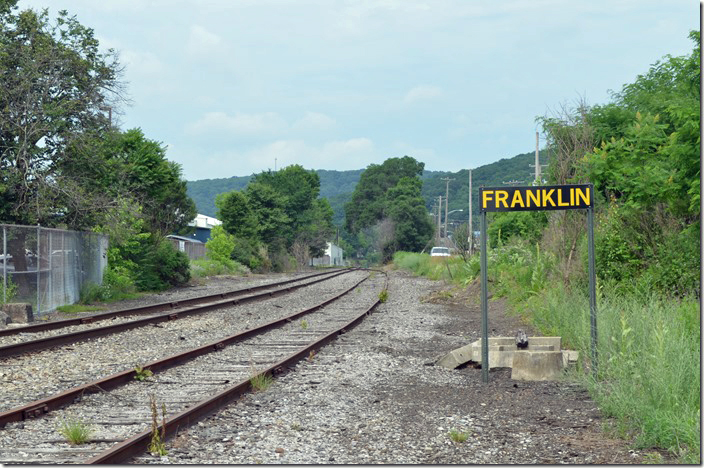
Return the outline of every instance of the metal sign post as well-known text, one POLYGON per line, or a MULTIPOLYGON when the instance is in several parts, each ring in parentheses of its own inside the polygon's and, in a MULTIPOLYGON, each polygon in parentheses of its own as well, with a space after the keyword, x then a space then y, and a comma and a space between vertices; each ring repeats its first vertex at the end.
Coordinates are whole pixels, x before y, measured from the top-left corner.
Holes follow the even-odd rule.
POLYGON ((486 211, 481 211, 481 247, 480 259, 481 281, 481 319, 482 341, 481 347, 482 359, 482 382, 488 383, 489 379, 488 341, 488 294, 487 263, 487 228, 486 211))
POLYGON ((596 378, 598 368, 596 307, 594 235, 593 220, 593 184, 583 184, 583 185, 505 187, 488 188, 481 187, 479 192, 481 220, 481 253, 480 264, 481 274, 482 350, 482 382, 489 383, 488 336, 487 224, 486 212, 511 211, 531 211, 554 210, 587 209, 588 238, 590 315, 592 371, 596 378))

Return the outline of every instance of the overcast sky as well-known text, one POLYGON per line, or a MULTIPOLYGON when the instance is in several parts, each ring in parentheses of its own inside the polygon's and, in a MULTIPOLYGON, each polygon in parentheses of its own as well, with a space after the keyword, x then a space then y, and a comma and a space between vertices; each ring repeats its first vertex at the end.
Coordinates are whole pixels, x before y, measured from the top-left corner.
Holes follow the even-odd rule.
POLYGON ((426 169, 456 171, 535 150, 536 116, 553 115, 560 106, 583 98, 590 104, 605 104, 611 91, 618 91, 666 54, 677 56, 690 53, 694 44, 687 38, 689 30, 699 29, 699 2, 689 0, 259 0, 19 0, 20 8, 49 8, 52 19, 61 8, 73 13, 83 25, 93 28, 102 47, 119 51, 132 104, 124 108, 118 122, 123 130, 140 127, 148 138, 167 144, 167 158, 181 164, 186 180, 242 176, 299 163, 307 169, 350 170, 381 163, 389 157, 411 156, 425 163, 426 169))

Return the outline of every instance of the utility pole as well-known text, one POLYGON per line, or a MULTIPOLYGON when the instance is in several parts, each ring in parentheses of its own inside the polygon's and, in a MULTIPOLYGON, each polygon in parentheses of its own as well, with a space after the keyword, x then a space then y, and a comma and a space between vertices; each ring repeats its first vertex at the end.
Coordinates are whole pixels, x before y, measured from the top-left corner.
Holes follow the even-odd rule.
POLYGON ((440 243, 441 233, 441 213, 442 201, 442 197, 441 194, 438 198, 437 221, 437 227, 438 225, 436 237, 437 239, 436 245, 440 243))
POLYGON ((547 167, 547 165, 541 165, 539 161, 539 132, 536 131, 536 142, 535 161, 535 165, 528 165, 535 168, 535 180, 533 185, 538 185, 542 183, 541 174, 541 167, 547 167))
POLYGON ((469 207, 469 225, 468 223, 469 231, 468 241, 469 245, 469 251, 470 257, 473 253, 473 238, 472 215, 472 171, 473 170, 469 169, 469 193, 468 197, 469 207))
POLYGON ((449 182, 456 180, 454 179, 447 178, 443 178, 439 180, 442 180, 446 181, 446 187, 445 208, 445 221, 444 236, 446 239, 447 235, 447 226, 448 206, 449 186, 449 182))

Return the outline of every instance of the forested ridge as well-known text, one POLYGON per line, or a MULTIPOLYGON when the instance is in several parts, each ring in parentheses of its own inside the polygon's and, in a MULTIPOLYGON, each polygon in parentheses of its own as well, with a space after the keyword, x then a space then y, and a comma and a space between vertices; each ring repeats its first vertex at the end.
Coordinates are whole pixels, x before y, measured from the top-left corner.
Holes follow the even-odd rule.
MULTIPOLYGON (((535 152, 529 152, 506 158, 502 158, 495 162, 473 168, 473 187, 486 186, 500 186, 505 182, 519 180, 529 185, 534 178, 533 169, 529 166, 535 162, 535 152)), ((421 176, 423 182, 422 195, 429 211, 439 195, 445 196, 445 182, 439 179, 448 177, 454 179, 449 186, 449 211, 462 208, 467 212, 469 183, 468 179, 468 169, 455 172, 435 171, 424 170, 421 176)), ((340 227, 344 222, 344 204, 349 201, 364 169, 343 171, 315 169, 320 179, 320 197, 328 199, 334 213, 334 223, 340 227)), ((251 180, 251 176, 235 176, 227 178, 205 179, 187 182, 188 195, 194 200, 199 213, 215 217, 217 211, 215 200, 218 194, 234 190, 243 190, 251 180)), ((544 165, 548 159, 546 151, 541 151, 540 160, 544 165)), ((476 205, 478 195, 475 190, 473 201, 476 205)))

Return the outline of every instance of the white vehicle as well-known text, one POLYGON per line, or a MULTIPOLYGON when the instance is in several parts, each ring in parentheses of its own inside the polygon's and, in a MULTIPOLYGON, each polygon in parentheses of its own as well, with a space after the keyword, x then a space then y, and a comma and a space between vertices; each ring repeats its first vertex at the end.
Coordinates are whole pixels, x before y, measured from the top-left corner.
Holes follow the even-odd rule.
POLYGON ((441 256, 450 256, 450 249, 446 247, 433 247, 430 252, 430 256, 432 257, 441 256))

